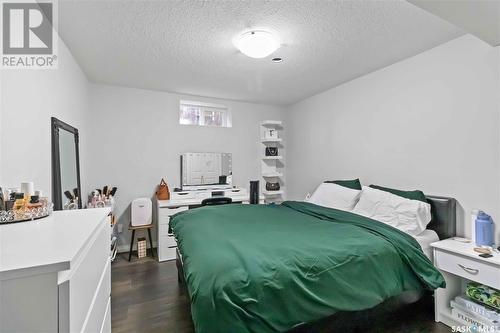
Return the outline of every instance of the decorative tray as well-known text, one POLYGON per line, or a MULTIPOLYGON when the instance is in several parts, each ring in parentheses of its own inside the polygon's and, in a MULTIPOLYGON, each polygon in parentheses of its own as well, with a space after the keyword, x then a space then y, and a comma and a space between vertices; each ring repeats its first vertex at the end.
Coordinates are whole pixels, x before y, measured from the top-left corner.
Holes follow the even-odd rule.
POLYGON ((53 209, 53 204, 48 202, 45 206, 29 208, 24 208, 16 210, 0 211, 0 225, 4 224, 8 224, 22 222, 30 221, 43 218, 48 216, 52 213, 53 209))

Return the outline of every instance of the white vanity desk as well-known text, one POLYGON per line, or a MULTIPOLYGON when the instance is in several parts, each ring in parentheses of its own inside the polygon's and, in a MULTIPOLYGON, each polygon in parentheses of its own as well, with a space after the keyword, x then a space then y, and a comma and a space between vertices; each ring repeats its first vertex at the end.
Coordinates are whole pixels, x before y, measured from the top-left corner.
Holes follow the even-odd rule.
POLYGON ((170 200, 157 200, 158 244, 157 243, 159 261, 172 260, 176 258, 176 253, 177 243, 172 233, 169 233, 169 221, 171 216, 179 212, 200 206, 203 200, 209 198, 216 196, 224 197, 228 197, 232 199, 233 203, 240 203, 249 204, 249 195, 246 189, 242 188, 232 188, 230 189, 198 190, 194 191, 171 192, 170 196, 170 200))
POLYGON ((56 211, 49 217, 39 220, 6 225, 0 225, 0 332, 111 332, 110 309, 110 301, 111 283, 110 266, 109 208, 63 211, 56 211))

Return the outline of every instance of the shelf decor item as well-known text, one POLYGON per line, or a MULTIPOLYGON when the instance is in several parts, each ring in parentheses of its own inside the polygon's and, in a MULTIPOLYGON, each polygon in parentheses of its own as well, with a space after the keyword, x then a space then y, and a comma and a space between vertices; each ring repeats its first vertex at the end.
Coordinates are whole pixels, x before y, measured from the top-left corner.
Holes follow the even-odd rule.
POLYGON ((279 182, 266 182, 266 190, 269 191, 278 191, 280 190, 280 186, 279 182))
POLYGON ((278 156, 278 147, 266 147, 265 150, 265 156, 278 156))
POLYGON ((271 128, 270 128, 266 130, 265 134, 265 138, 268 139, 278 139, 278 133, 277 129, 271 128))
POLYGON ((262 190, 261 194, 263 195, 265 203, 272 203, 279 204, 285 200, 284 167, 285 169, 284 154, 285 150, 283 138, 284 138, 283 132, 284 128, 281 120, 265 120, 261 123, 260 130, 261 146, 264 151, 264 155, 261 158, 261 164, 262 190))

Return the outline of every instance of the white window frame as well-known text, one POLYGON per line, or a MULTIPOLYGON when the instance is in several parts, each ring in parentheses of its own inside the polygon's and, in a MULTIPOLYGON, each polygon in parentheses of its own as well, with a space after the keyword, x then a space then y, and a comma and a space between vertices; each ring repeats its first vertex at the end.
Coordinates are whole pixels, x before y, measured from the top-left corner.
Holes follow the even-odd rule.
POLYGON ((230 110, 227 106, 218 104, 201 102, 197 101, 184 100, 180 100, 179 107, 179 125, 190 126, 218 127, 221 128, 232 127, 232 119, 230 110), (181 124, 182 106, 191 106, 201 108, 201 112, 198 124, 181 124), (223 113, 222 126, 214 125, 205 125, 205 112, 209 112, 211 111, 217 111, 223 113))

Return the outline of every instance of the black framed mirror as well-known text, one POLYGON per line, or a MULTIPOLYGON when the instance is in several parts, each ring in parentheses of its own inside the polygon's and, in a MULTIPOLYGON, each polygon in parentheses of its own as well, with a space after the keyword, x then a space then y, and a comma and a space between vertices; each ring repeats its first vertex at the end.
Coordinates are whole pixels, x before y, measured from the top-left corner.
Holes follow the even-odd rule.
POLYGON ((54 210, 73 209, 82 208, 79 157, 79 136, 78 129, 54 117, 51 118, 52 141, 52 194, 54 210))

